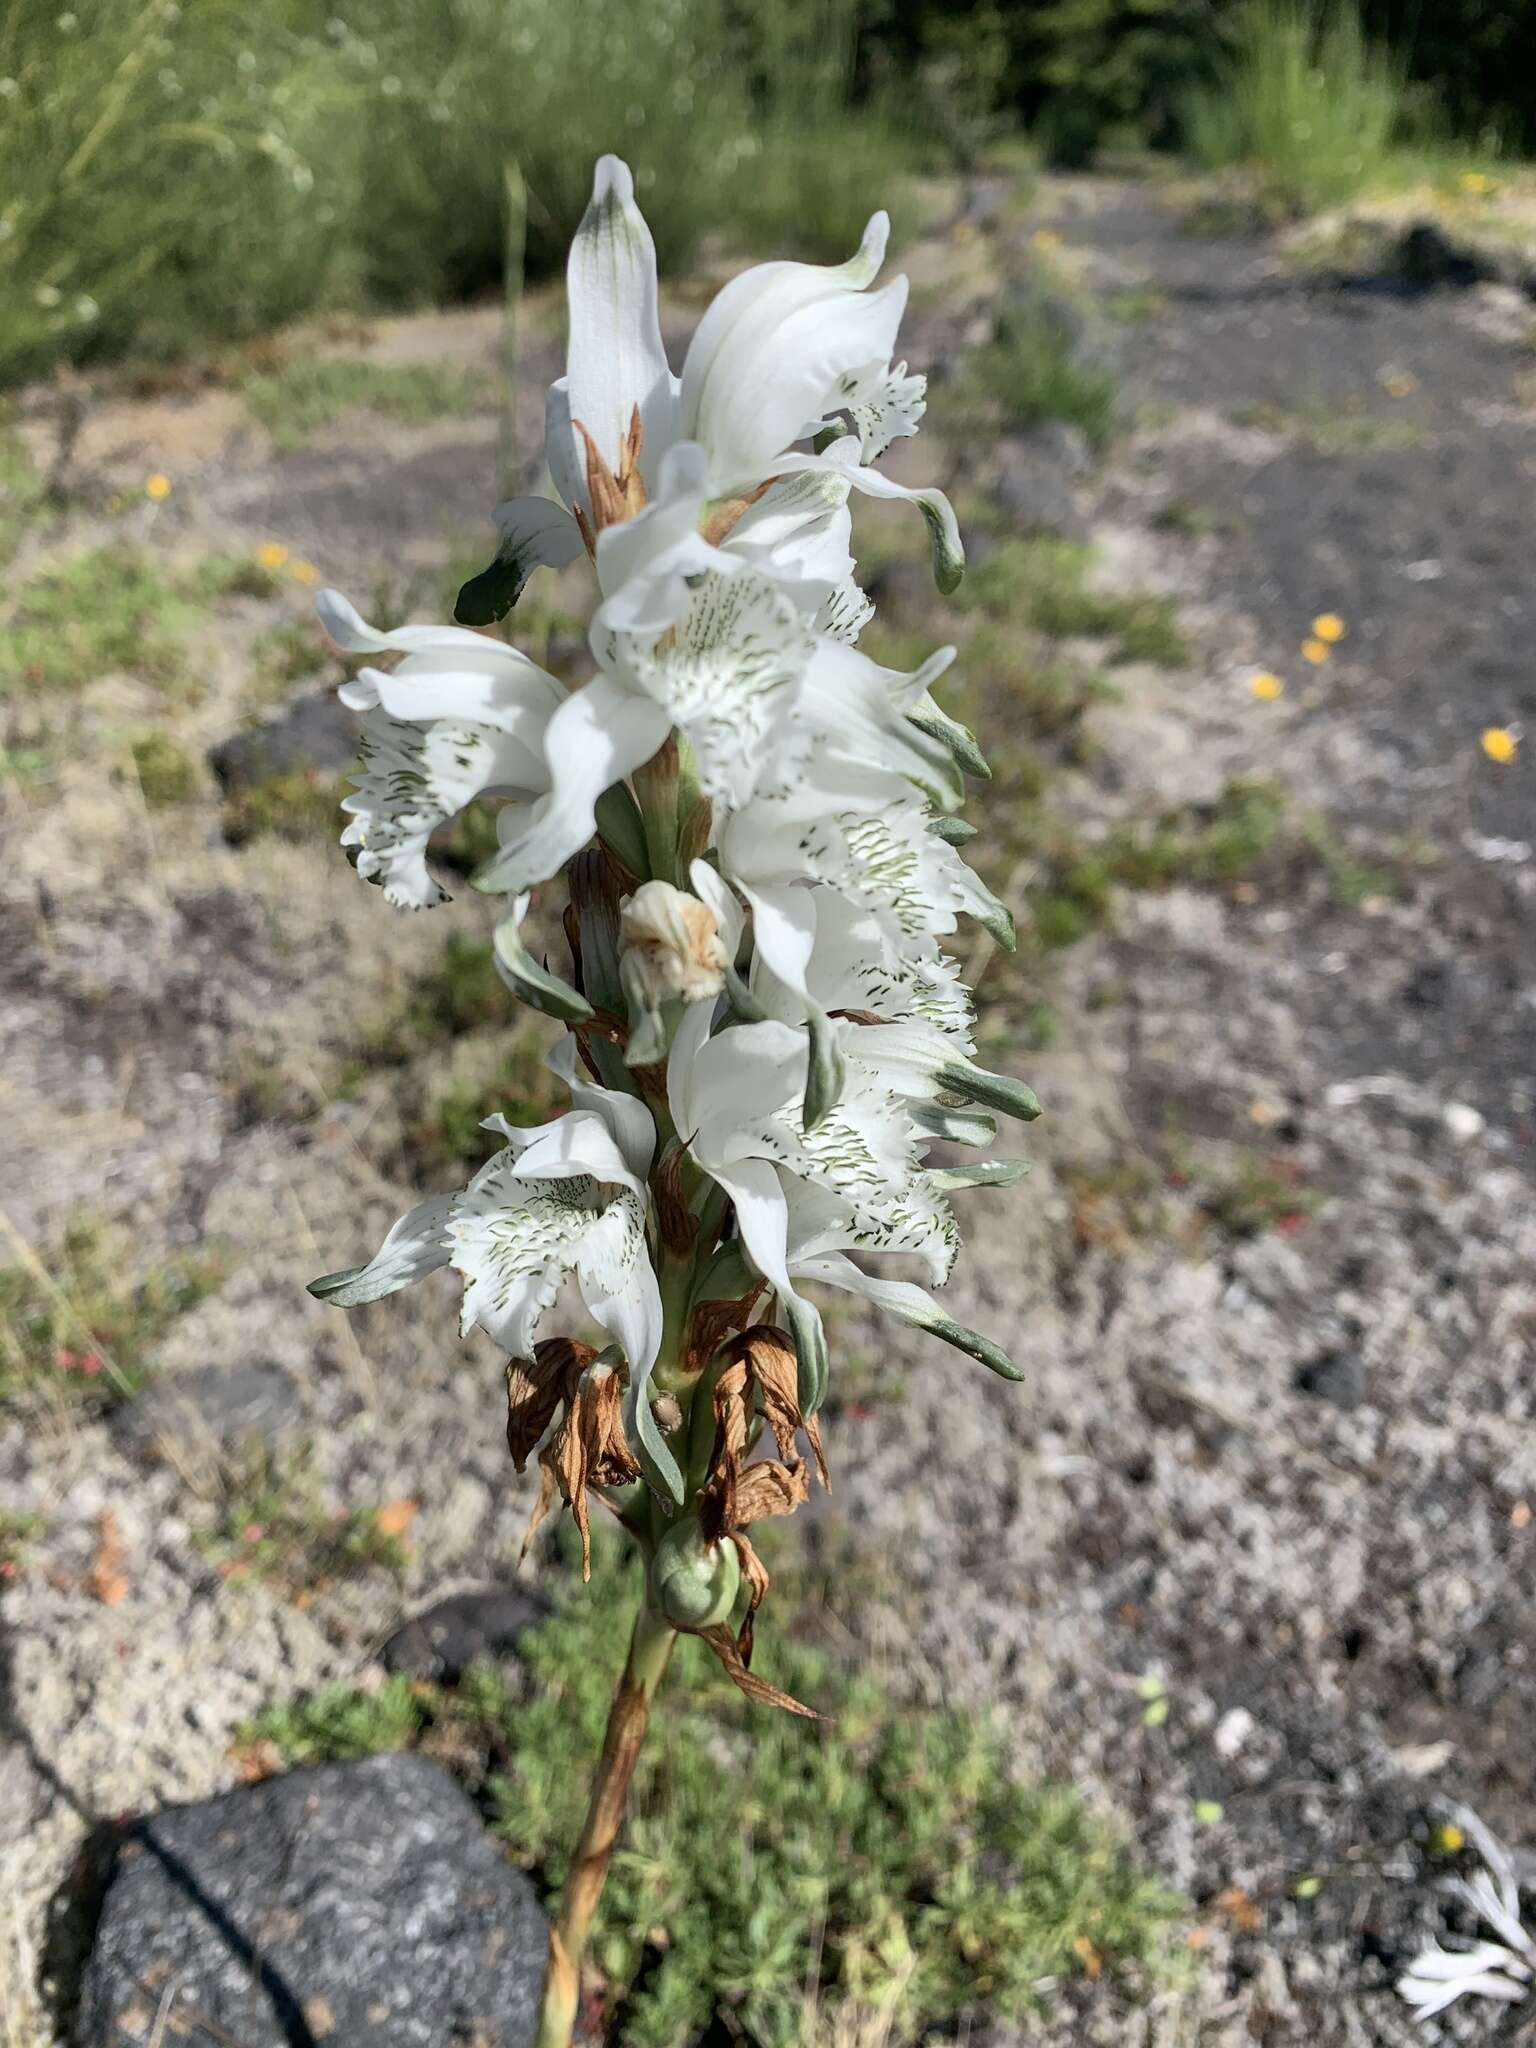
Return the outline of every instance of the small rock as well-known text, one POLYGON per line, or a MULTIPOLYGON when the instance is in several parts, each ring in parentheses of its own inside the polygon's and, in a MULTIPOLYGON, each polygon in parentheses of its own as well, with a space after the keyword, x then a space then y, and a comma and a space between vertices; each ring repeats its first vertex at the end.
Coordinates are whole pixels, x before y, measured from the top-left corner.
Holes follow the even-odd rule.
POLYGON ((514 1653, 523 1634, 548 1614, 549 1602, 528 1588, 514 1586, 481 1588, 445 1598, 405 1623, 383 1644, 379 1657, 389 1672, 453 1684, 474 1661, 501 1658, 514 1653))
POLYGON ((1396 252, 1396 269, 1403 280, 1410 288, 1425 290, 1443 287, 1462 289, 1497 278, 1497 269, 1475 251, 1451 241, 1436 223, 1424 221, 1413 224, 1404 234, 1396 252))
POLYGON ((1449 1134, 1458 1143, 1470 1142, 1482 1134, 1485 1127, 1485 1119, 1473 1106, 1453 1101, 1445 1105, 1442 1114, 1442 1120, 1449 1134))
POLYGON ((359 719, 332 690, 302 698, 279 717, 252 730, 232 736, 210 750, 207 758, 226 796, 255 786, 280 774, 303 769, 340 774, 353 764, 357 755, 359 719))
POLYGON ((1346 1409, 1357 1407, 1365 1399, 1367 1388, 1365 1365, 1357 1351, 1336 1348, 1297 1370, 1294 1383, 1298 1391, 1346 1409))
POLYGON ((228 1365, 215 1365, 158 1379, 118 1410, 114 1425, 121 1439, 136 1449, 149 1450, 162 1440, 209 1440, 231 1446, 254 1436, 269 1444, 299 1419, 298 1388, 291 1374, 273 1361, 258 1360, 228 1365))
POLYGON ((1254 1715, 1245 1708, 1235 1706, 1222 1716, 1213 1733, 1213 1744, 1218 1755, 1227 1760, 1234 1758, 1242 1748, 1255 1727, 1254 1715))
POLYGON ((327 2048, 436 2048, 455 2041, 524 2048, 533 2041, 546 1955, 546 1924, 528 1879, 507 1861, 464 1794, 440 1766, 420 1756, 400 1754, 298 1771, 142 1821, 130 1831, 118 1855, 82 1984, 75 2048, 123 2048, 139 2012, 169 1991, 166 2040, 190 2037, 237 2041, 245 2048, 287 2048, 324 2041, 327 2048))

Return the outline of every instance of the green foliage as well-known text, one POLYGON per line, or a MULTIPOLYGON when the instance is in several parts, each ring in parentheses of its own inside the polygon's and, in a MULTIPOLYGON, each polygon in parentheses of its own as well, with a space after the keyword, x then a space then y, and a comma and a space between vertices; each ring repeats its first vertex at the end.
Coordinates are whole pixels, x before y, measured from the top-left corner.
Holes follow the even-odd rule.
POLYGON ((1299 1169, 1287 1162, 1274 1162, 1252 1152, 1243 1152, 1230 1170, 1207 1182, 1198 1195, 1200 1210, 1223 1235, 1238 1242, 1276 1231, 1295 1229, 1319 1207, 1320 1198, 1301 1184, 1299 1169))
POLYGON ((0 645, 0 697, 19 686, 44 690, 66 690, 90 684, 106 673, 123 672, 167 689, 186 684, 184 636, 195 620, 196 610, 175 579, 151 554, 130 544, 111 544, 91 549, 33 575, 16 594, 16 613, 0 645))
POLYGON ((1105 447, 1114 427, 1116 383, 1108 368, 1081 359, 1072 324, 1050 300, 1022 304, 1007 313, 993 342, 973 355, 967 370, 969 388, 996 412, 1003 431, 1014 431, 1057 419, 1077 426, 1096 450, 1105 447))
POLYGON ((1153 143, 1169 139, 1178 94, 1207 71, 1222 34, 1225 9, 1204 0, 1047 0, 1045 4, 1017 10, 1012 77, 1019 106, 1048 155, 1058 164, 1083 165, 1105 138, 1135 135, 1153 143))
POLYGON ((352 788, 349 778, 324 775, 310 768, 295 767, 256 782, 229 795, 223 807, 223 833, 229 845, 242 846, 267 836, 295 844, 322 842, 335 837, 339 823, 339 804, 352 788))
POLYGON ((293 451, 353 411, 367 411, 405 426, 422 426, 440 418, 470 413, 491 403, 487 381, 481 374, 433 365, 396 366, 357 360, 300 359, 249 380, 242 389, 243 400, 281 452, 293 451))
POLYGON ((17 1576, 25 1559, 27 1548, 42 1535, 46 1526, 45 1517, 36 1513, 0 1509, 0 1585, 17 1576))
POLYGON ((146 804, 155 808, 185 803, 196 793, 198 778, 194 762, 184 749, 166 733, 152 733, 132 743, 131 752, 135 773, 146 804))
POLYGON ((1381 177, 1405 116, 1405 78, 1400 58, 1367 40, 1351 0, 1341 0, 1326 9, 1312 0, 1258 0, 1241 17, 1235 48, 1212 83, 1186 94, 1181 115, 1185 147, 1207 169, 1242 163, 1256 171, 1263 195, 1279 208, 1299 214, 1337 203, 1381 177))
POLYGON ((0 567, 11 561, 30 520, 40 504, 43 487, 26 444, 0 411, 0 567))
MULTIPOLYGON (((416 304, 488 289, 504 274, 506 166, 517 164, 526 189, 528 274, 557 269, 588 197, 594 158, 616 148, 631 161, 665 269, 686 268, 705 232, 745 230, 807 253, 845 243, 848 224, 867 210, 866 180, 885 189, 910 162, 912 130, 898 153, 888 118, 851 112, 851 33, 800 37, 805 55, 786 69, 769 60, 784 47, 784 20, 826 25, 828 0, 792 7, 779 0, 582 0, 354 1, 340 16, 328 0, 93 0, 89 11, 12 5, 0 20, 0 382, 128 348, 151 359, 257 333, 325 305, 416 304)), ((852 23, 854 0, 838 0, 830 21, 852 23)))
POLYGON ((1149 593, 1116 594, 1094 591, 1087 582, 1093 554, 1084 544, 1052 536, 1035 536, 1009 541, 979 565, 962 587, 957 602, 1015 626, 1026 623, 1051 638, 1102 638, 1111 642, 1110 661, 1149 660, 1172 668, 1187 663, 1190 652, 1178 628, 1172 599, 1149 593))
POLYGON ((535 1124, 557 1114, 562 1105, 562 1092, 544 1066, 543 1060, 555 1035, 554 1028, 527 1011, 520 1011, 510 1025, 513 1044, 488 1081, 458 1083, 439 1094, 409 1128, 407 1142, 416 1169, 477 1168, 503 1140, 482 1128, 485 1117, 499 1111, 513 1125, 535 1124))
POLYGON ((255 1577, 292 1595, 304 1596, 349 1573, 375 1568, 401 1571, 409 1557, 398 1530, 376 1510, 327 1511, 322 1502, 318 1485, 306 1462, 281 1458, 270 1447, 254 1441, 225 1481, 216 1527, 201 1539, 203 1548, 224 1578, 255 1577))
POLYGON ((127 1277, 123 1252, 94 1220, 82 1216, 70 1224, 51 1272, 29 1258, 0 1268, 0 1408, 50 1397, 96 1413, 139 1391, 152 1371, 154 1349, 176 1320, 218 1287, 223 1277, 222 1263, 211 1253, 179 1258, 127 1277))
MULTIPOLYGON (((1022 2019, 1036 2007, 1042 1977, 1079 1973, 1086 1958, 1167 1971, 1176 1899, 1138 1874, 1119 1839, 1068 1788, 1021 1785, 1012 1778, 1006 1727, 962 1711, 910 1714, 869 1674, 851 1675, 784 1629, 781 1609, 755 1660, 766 1677, 816 1704, 831 1720, 820 1728, 744 1703, 700 1644, 681 1639, 635 1777, 628 1822, 610 1868, 591 1953, 610 1984, 609 2033, 636 2048, 686 2048, 718 2013, 733 2036, 757 2048, 793 2048, 802 2038, 805 1993, 813 1988, 824 2012, 855 2005, 887 2014, 898 2039, 962 2025, 979 2011, 1022 2019)), ((300 1762, 420 1742, 464 1761, 466 1747, 505 1759, 489 1787, 500 1833, 553 1897, 577 1838, 613 1686, 623 1659, 632 1592, 609 1559, 586 1590, 564 1588, 555 1614, 519 1646, 533 1685, 526 1701, 484 1672, 458 1694, 396 1680, 366 1696, 335 1689, 269 1713, 244 1732, 300 1762)))

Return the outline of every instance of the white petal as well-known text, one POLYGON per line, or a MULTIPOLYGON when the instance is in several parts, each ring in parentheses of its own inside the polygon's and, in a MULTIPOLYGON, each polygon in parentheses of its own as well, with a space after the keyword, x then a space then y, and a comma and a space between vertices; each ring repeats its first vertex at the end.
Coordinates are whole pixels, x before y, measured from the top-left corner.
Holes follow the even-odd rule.
MULTIPOLYGON (((611 154, 597 161, 592 197, 572 243, 567 271, 570 323, 568 354, 568 401, 572 419, 584 424, 608 465, 616 470, 633 413, 639 407, 648 455, 641 469, 645 475, 676 437, 677 387, 666 360, 659 324, 655 250, 650 231, 636 203, 630 170, 611 154)), ((584 475, 584 456, 576 457, 584 475)))
POLYGON ((633 1375, 647 1376, 661 1347, 662 1313, 659 1289, 647 1248, 643 1209, 637 1198, 613 1202, 583 1240, 576 1261, 577 1278, 585 1303, 596 1321, 622 1348, 633 1375))
POLYGON ((882 455, 895 439, 914 436, 926 409, 926 378, 920 375, 908 376, 905 361, 891 369, 886 363, 869 386, 862 386, 847 408, 860 444, 863 463, 872 463, 882 455))
POLYGON ((502 606, 503 611, 516 603, 533 571, 540 567, 563 568, 583 553, 585 546, 574 518, 561 506, 544 497, 532 496, 505 501, 494 508, 493 517, 500 536, 494 563, 495 570, 512 586, 511 595, 502 606))
POLYGON ((466 1279, 461 1328, 466 1335, 477 1324, 514 1357, 530 1355, 540 1318, 557 1296, 563 1275, 575 1264, 580 1244, 605 1207, 598 1184, 590 1178, 524 1180, 510 1151, 497 1155, 454 1202, 448 1229, 452 1264, 466 1279))
POLYGON ((816 892, 796 885, 752 889, 742 885, 753 912, 755 956, 787 987, 808 1004, 807 974, 816 942, 816 892))
POLYGON ((562 377, 553 382, 546 393, 545 422, 545 458, 551 481, 560 499, 573 513, 579 506, 585 513, 590 511, 585 480, 585 449, 573 427, 570 407, 568 378, 562 377))
POLYGON ((345 651, 354 654, 392 651, 415 652, 433 650, 452 651, 481 648, 486 644, 483 636, 467 628, 440 624, 406 625, 383 633, 366 623, 347 598, 332 588, 318 592, 315 602, 317 615, 328 636, 345 651))
POLYGON ((785 474, 830 467, 845 475, 851 487, 873 497, 906 501, 918 506, 928 527, 935 579, 940 591, 948 594, 957 587, 964 574, 964 550, 953 508, 947 496, 935 487, 913 488, 901 485, 870 466, 848 466, 846 461, 835 461, 831 450, 824 454, 788 452, 776 462, 775 469, 785 474))
POLYGON ((888 360, 902 307, 889 301, 875 324, 877 333, 890 332, 883 348, 860 341, 851 360, 841 361, 842 350, 832 351, 833 367, 827 372, 829 353, 818 315, 825 311, 835 324, 842 303, 861 295, 883 263, 889 223, 883 212, 870 220, 858 253, 847 263, 829 268, 782 261, 755 266, 727 283, 705 312, 690 344, 682 377, 682 431, 706 446, 718 484, 729 485, 747 450, 742 481, 754 481, 767 471, 752 472, 757 450, 770 457, 799 437, 805 425, 825 412, 827 390, 843 372, 878 355, 888 360), (780 332, 798 319, 819 366, 811 378, 779 348, 780 332), (771 429, 750 416, 757 405, 773 418, 771 429))
POLYGON ((596 622, 591 645, 600 664, 665 707, 667 723, 684 729, 695 751, 701 787, 709 797, 734 808, 746 803, 767 768, 783 775, 793 767, 787 749, 803 677, 817 647, 807 619, 776 580, 744 566, 736 574, 703 573, 688 594, 687 610, 663 636, 609 632, 596 622))
POLYGON ((476 885, 516 893, 552 875, 590 839, 595 829, 595 804, 604 791, 649 759, 665 741, 671 723, 664 707, 607 676, 598 676, 567 699, 551 719, 546 736, 546 759, 552 780, 550 792, 525 816, 511 822, 499 852, 476 885))
POLYGON ((575 1038, 569 1035, 552 1048, 545 1061, 549 1069, 565 1082, 576 1109, 596 1115, 607 1126, 622 1156, 626 1169, 642 1194, 653 1161, 656 1144, 656 1125, 647 1107, 638 1097, 619 1090, 610 1089, 588 1078, 578 1064, 575 1038))
POLYGON ((518 1149, 516 1170, 521 1179, 567 1179, 586 1176, 606 1184, 623 1186, 643 1202, 646 1192, 645 1183, 633 1174, 605 1120, 587 1111, 573 1110, 543 1127, 534 1144, 518 1149))
POLYGON ((730 569, 735 564, 704 541, 698 530, 708 495, 704 453, 695 443, 682 443, 669 450, 660 462, 656 495, 634 518, 606 527, 596 539, 596 569, 605 600, 594 621, 594 631, 661 633, 683 614, 689 601, 689 578, 711 567, 730 569))
POLYGON ((778 456, 804 435, 809 424, 846 403, 856 369, 875 357, 889 358, 906 304, 907 280, 899 277, 878 291, 826 292, 767 325, 741 322, 723 342, 705 385, 699 390, 697 415, 687 415, 690 434, 708 450, 712 476, 721 491, 755 482, 778 468, 778 456))
POLYGON ((788 1211, 783 1187, 773 1166, 763 1159, 745 1159, 714 1173, 714 1178, 728 1194, 734 1206, 739 1235, 753 1263, 771 1286, 788 1297, 795 1294, 786 1265, 788 1211))
POLYGON ((455 1196, 443 1193, 418 1205, 396 1221, 374 1258, 361 1267, 337 1272, 310 1283, 310 1292, 323 1299, 348 1308, 381 1298, 450 1263, 447 1228, 455 1196))
POLYGON ((690 880, 693 891, 711 910, 728 962, 734 962, 739 948, 745 920, 736 896, 709 862, 701 858, 693 861, 690 867, 690 880))

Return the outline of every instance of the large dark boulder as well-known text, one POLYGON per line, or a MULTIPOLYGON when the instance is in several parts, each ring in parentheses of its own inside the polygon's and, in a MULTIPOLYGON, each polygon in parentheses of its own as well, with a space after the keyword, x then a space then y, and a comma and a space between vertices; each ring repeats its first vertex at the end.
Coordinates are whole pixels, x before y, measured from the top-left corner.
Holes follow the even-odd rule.
POLYGON ((134 1826, 119 1851, 83 1980, 76 2048, 126 2048, 159 2036, 156 2019, 165 2001, 164 2039, 204 2038, 263 2048, 525 2048, 534 2038, 546 1956, 547 1926, 527 1878, 509 1864, 464 1794, 440 1766, 415 1754, 399 1754, 294 1772, 205 1802, 163 1812, 134 1826))
POLYGON ((298 1388, 290 1372, 271 1360, 256 1360, 227 1364, 217 1364, 156 1379, 115 1412, 114 1427, 121 1441, 139 1451, 150 1451, 163 1442, 214 1442, 231 1448, 254 1439, 270 1445, 298 1421, 300 1414, 298 1388))
POLYGON ((347 771, 357 759, 360 717, 345 705, 333 689, 298 699, 280 716, 219 743, 209 751, 207 758, 226 796, 232 796, 282 775, 303 771, 335 776, 347 771))

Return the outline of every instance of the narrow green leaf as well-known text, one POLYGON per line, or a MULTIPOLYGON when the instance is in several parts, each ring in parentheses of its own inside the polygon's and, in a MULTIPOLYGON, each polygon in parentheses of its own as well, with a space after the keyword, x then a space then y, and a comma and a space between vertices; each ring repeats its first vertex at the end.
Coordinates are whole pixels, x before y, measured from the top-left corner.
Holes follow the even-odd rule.
POLYGON ((502 979, 519 999, 546 1015, 568 1023, 578 1023, 592 1016, 592 1007, 579 991, 536 961, 523 942, 516 920, 507 917, 497 925, 493 938, 494 959, 502 979))
POLYGON ((650 871, 643 820, 639 806, 626 784, 619 782, 610 786, 597 801, 595 811, 598 833, 612 854, 626 870, 638 880, 649 879, 650 871))
POLYGON ((1021 1081, 981 1069, 965 1061, 957 1060, 937 1070, 935 1079, 946 1092, 957 1094, 972 1102, 979 1102, 996 1111, 1026 1121, 1033 1121, 1041 1115, 1041 1106, 1033 1090, 1021 1081))
POLYGON ((817 1127, 836 1105, 840 1098, 846 1081, 846 1066, 838 1036, 824 1012, 813 1008, 808 1023, 807 1080, 803 1108, 803 1128, 807 1133, 817 1127))

